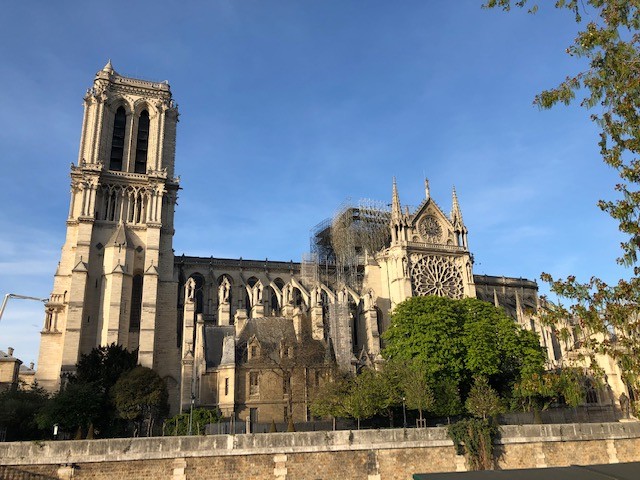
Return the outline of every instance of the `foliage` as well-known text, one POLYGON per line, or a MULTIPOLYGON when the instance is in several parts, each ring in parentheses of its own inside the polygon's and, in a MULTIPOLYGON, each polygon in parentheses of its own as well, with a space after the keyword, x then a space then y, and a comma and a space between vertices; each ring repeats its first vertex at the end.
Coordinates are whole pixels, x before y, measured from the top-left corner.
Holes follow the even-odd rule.
POLYGON ((356 419, 359 430, 360 426, 360 420, 367 419, 372 417, 381 411, 381 405, 384 405, 385 399, 385 394, 379 387, 379 382, 380 374, 370 369, 365 369, 351 383, 348 395, 344 399, 343 404, 345 416, 356 419))
POLYGON ((579 369, 566 368, 561 370, 541 374, 535 373, 525 377, 514 387, 514 399, 526 410, 537 412, 545 409, 552 403, 558 403, 562 401, 572 407, 576 407, 584 401, 587 384, 590 380, 579 369))
MULTIPOLYGON (((569 55, 586 60, 589 67, 575 75, 569 76, 555 88, 541 92, 533 102, 541 108, 549 108, 557 104, 569 104, 575 100, 576 95, 581 95, 580 105, 591 110, 591 119, 601 128, 599 146, 604 162, 617 171, 621 181, 615 186, 617 199, 610 201, 600 200, 599 207, 617 221, 621 232, 626 236, 618 263, 633 268, 633 277, 611 286, 595 277, 584 283, 579 283, 573 275, 564 280, 554 280, 550 274, 542 274, 543 280, 551 283, 551 290, 558 295, 569 300, 570 306, 550 305, 547 320, 566 330, 561 336, 570 337, 575 332, 578 344, 594 364, 595 355, 606 354, 614 358, 620 367, 624 379, 636 395, 640 389, 640 362, 638 336, 640 313, 640 268, 638 264, 638 250, 640 246, 640 54, 640 7, 637 1, 603 0, 557 0, 554 6, 572 11, 580 29, 573 43, 566 50, 569 55), (589 21, 582 24, 582 12, 589 21)), ((509 10, 512 5, 520 7, 530 4, 527 0, 488 0, 484 6, 509 10)), ((529 11, 538 10, 535 3, 529 11)))
POLYGON ((436 415, 449 417, 461 414, 463 411, 463 405, 460 397, 460 393, 457 385, 444 379, 435 384, 434 390, 435 392, 435 399, 433 407, 433 411, 436 415))
POLYGON ((44 407, 48 399, 48 395, 45 390, 36 385, 31 388, 10 389, 0 393, 0 426, 6 427, 6 441, 18 441, 44 438, 51 431, 42 429, 38 424, 36 420, 37 413, 44 407))
POLYGON ((104 392, 108 392, 122 374, 134 368, 137 363, 137 351, 131 352, 127 351, 124 347, 113 343, 109 345, 97 347, 91 350, 90 354, 83 354, 77 364, 75 376, 70 380, 85 383, 94 383, 104 392))
MULTIPOLYGON (((211 410, 203 408, 195 408, 191 414, 192 426, 192 433, 196 435, 204 435, 206 425, 220 422, 221 416, 219 410, 211 410)), ((186 412, 175 416, 165 421, 164 434, 170 436, 179 436, 188 435, 189 431, 189 423, 190 413, 186 412)))
POLYGON ((502 402, 498 394, 489 384, 486 377, 478 376, 475 380, 465 404, 467 411, 476 417, 484 419, 495 417, 503 410, 502 402))
POLYGON ((111 391, 112 396, 118 413, 122 418, 132 421, 136 427, 135 431, 140 433, 142 421, 147 421, 147 436, 152 431, 154 421, 162 417, 169 410, 167 401, 168 395, 165 383, 154 370, 145 367, 139 366, 121 375, 111 391))
POLYGON ((453 441, 458 452, 464 452, 467 457, 471 470, 487 470, 493 468, 493 441, 498 433, 497 427, 485 419, 480 419, 473 418, 461 420, 448 427, 448 434, 453 441))
POLYGON ((94 420, 97 430, 101 437, 123 435, 125 426, 118 416, 110 394, 111 390, 121 375, 133 369, 137 363, 137 351, 130 352, 121 346, 114 343, 107 346, 94 347, 88 354, 82 354, 77 364, 75 374, 68 378, 71 384, 81 384, 90 385, 101 397, 101 414, 94 420))
POLYGON ((60 428, 69 432, 77 430, 86 430, 90 424, 94 423, 103 415, 104 409, 103 395, 93 383, 70 382, 53 396, 44 406, 37 417, 38 426, 43 429, 51 429, 54 424, 58 424, 60 428))
POLYGON ((344 375, 335 377, 321 386, 310 405, 310 409, 313 416, 320 417, 343 417, 347 416, 344 400, 348 397, 353 381, 353 377, 344 375))
POLYGON ((435 411, 448 416, 461 412, 460 396, 465 399, 475 375, 485 376, 498 393, 504 396, 509 396, 513 386, 523 373, 542 372, 546 356, 535 333, 522 329, 502 310, 488 303, 472 298, 457 300, 440 297, 413 297, 399 304, 393 312, 391 326, 384 335, 387 345, 383 352, 384 357, 392 361, 402 360, 411 362, 425 374, 427 382, 436 392, 435 411))
POLYGON ((427 380, 425 373, 416 366, 411 364, 404 364, 406 369, 401 382, 401 387, 407 407, 411 410, 418 410, 419 414, 419 419, 423 421, 423 412, 432 410, 435 404, 435 397, 427 380))

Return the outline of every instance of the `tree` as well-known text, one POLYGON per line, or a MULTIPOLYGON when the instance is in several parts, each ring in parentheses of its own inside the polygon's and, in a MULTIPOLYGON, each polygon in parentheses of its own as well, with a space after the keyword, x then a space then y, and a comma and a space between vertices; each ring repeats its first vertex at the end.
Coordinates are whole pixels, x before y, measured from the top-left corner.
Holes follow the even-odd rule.
MULTIPOLYGON (((541 108, 550 108, 558 103, 569 104, 575 100, 577 94, 583 96, 579 105, 591 110, 591 118, 601 129, 599 143, 603 161, 616 170, 621 180, 615 187, 617 200, 600 200, 599 207, 617 221, 620 229, 626 236, 618 263, 633 268, 633 277, 622 279, 615 285, 608 285, 596 276, 581 284, 573 275, 559 280, 544 272, 541 278, 550 283, 552 292, 570 301, 570 306, 550 304, 546 317, 548 322, 576 330, 582 347, 593 364, 597 354, 606 354, 618 361, 624 379, 636 397, 640 388, 640 345, 638 341, 640 326, 640 268, 637 263, 640 245, 640 7, 637 1, 599 0, 557 0, 554 6, 572 11, 578 24, 583 25, 574 42, 566 50, 569 55, 587 60, 588 68, 576 75, 569 76, 555 88, 541 92, 533 102, 541 108), (588 12, 589 22, 582 24, 582 10, 588 12)), ((487 0, 485 7, 509 10, 512 5, 523 7, 531 3, 526 0, 487 0)), ((538 5, 532 4, 530 11, 535 12, 538 5)))
POLYGON ((123 418, 133 422, 135 426, 134 435, 140 433, 143 422, 147 422, 146 436, 150 435, 155 421, 165 415, 168 410, 168 394, 164 380, 154 371, 146 367, 139 366, 122 375, 111 390, 112 395, 118 414, 123 418))
POLYGON ((349 393, 343 401, 344 412, 346 416, 357 420, 357 428, 360 429, 360 421, 372 417, 381 411, 381 406, 384 405, 384 394, 379 387, 379 374, 373 370, 369 369, 364 369, 353 381, 350 386, 349 393))
POLYGON ((410 364, 406 364, 406 372, 402 379, 402 390, 407 408, 414 410, 418 410, 419 414, 419 418, 422 423, 423 420, 423 412, 433 409, 435 402, 435 398, 431 388, 427 380, 425 373, 415 366, 410 364))
POLYGON ((475 375, 485 376, 500 395, 509 396, 513 386, 524 372, 543 372, 546 355, 540 345, 536 334, 522 329, 502 310, 488 303, 472 298, 457 300, 441 297, 413 297, 398 305, 392 315, 391 327, 383 334, 387 345, 382 354, 390 361, 402 360, 410 362, 423 372, 436 394, 435 409, 439 414, 449 416, 460 413, 461 399, 455 400, 456 396, 466 397, 475 375), (454 396, 449 401, 442 397, 444 391, 454 396))
POLYGON ((467 411, 476 417, 482 418, 484 420, 494 417, 500 413, 503 409, 501 400, 498 394, 489 384, 486 377, 478 376, 475 380, 465 404, 467 411))
POLYGON ((37 419, 37 415, 48 401, 48 393, 44 390, 36 385, 31 388, 20 388, 7 390, 0 393, 0 426, 6 428, 6 441, 14 441, 31 440, 45 437, 50 432, 38 426, 37 419))
POLYGON ((347 375, 338 375, 321 386, 310 405, 311 412, 314 416, 321 417, 332 417, 334 420, 334 430, 335 428, 335 419, 338 417, 344 417, 348 416, 345 404, 345 400, 348 396, 355 377, 347 375))
POLYGON ((102 394, 94 383, 74 382, 69 382, 66 386, 53 396, 45 405, 37 417, 38 427, 45 429, 50 429, 57 423, 62 429, 70 432, 76 430, 79 438, 81 432, 86 430, 104 414, 104 404, 102 394))
POLYGON ((450 417, 461 414, 463 411, 463 407, 458 386, 451 382, 444 379, 434 385, 435 396, 433 408, 433 412, 438 416, 447 417, 448 423, 450 423, 450 417))
MULTIPOLYGON (((202 408, 195 408, 191 413, 192 432, 196 435, 204 435, 205 431, 206 425, 220 422, 221 417, 219 409, 213 410, 202 408)), ((187 435, 189 431, 189 427, 190 413, 181 413, 165 421, 164 435, 175 436, 187 435)))
POLYGON ((96 382, 103 392, 107 392, 117 381, 122 374, 136 367, 137 363, 137 351, 131 352, 127 351, 124 347, 113 343, 107 346, 94 347, 89 354, 82 354, 76 366, 76 372, 72 380, 85 383, 96 382))

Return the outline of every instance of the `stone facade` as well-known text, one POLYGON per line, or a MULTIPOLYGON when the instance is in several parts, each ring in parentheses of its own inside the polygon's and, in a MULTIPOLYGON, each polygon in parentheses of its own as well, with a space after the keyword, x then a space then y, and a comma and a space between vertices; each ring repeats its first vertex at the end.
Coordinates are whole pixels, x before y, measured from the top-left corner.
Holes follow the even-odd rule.
POLYGON ((381 334, 388 328, 393 307, 413 295, 440 295, 456 298, 477 297, 503 307, 521 326, 538 331, 552 367, 563 357, 563 351, 552 330, 542 326, 535 317, 538 306, 537 285, 530 280, 474 275, 467 231, 455 190, 449 215, 431 197, 427 180, 422 203, 415 209, 403 208, 395 179, 392 185, 390 208, 386 202, 345 206, 334 218, 315 227, 312 252, 299 263, 274 261, 175 256, 172 249, 174 208, 180 183, 174 174, 177 111, 169 85, 120 76, 109 62, 96 76, 84 99, 84 111, 78 163, 71 166, 71 190, 66 239, 45 314, 36 380, 48 390, 56 390, 65 374, 72 373, 80 355, 99 345, 116 343, 138 352, 140 364, 154 368, 166 380, 174 413, 194 405, 220 409, 228 417, 283 421, 289 414, 297 421, 308 419, 308 403, 314 391, 334 370, 353 371, 362 366, 376 367, 381 361, 381 334), (302 353, 312 350, 317 354, 303 360, 302 353))

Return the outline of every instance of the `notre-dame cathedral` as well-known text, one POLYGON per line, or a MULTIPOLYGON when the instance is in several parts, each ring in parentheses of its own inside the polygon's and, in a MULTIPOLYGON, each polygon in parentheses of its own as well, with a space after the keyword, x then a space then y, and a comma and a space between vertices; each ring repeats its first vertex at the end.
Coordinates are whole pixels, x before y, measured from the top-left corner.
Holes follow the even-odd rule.
POLYGON ((155 83, 119 75, 109 62, 96 76, 85 97, 78 163, 71 166, 71 190, 66 237, 46 311, 36 378, 41 386, 54 391, 66 374, 72 373, 80 356, 97 346, 115 343, 138 352, 139 364, 155 369, 166 381, 173 412, 192 405, 220 409, 225 416, 263 421, 306 420, 312 394, 334 370, 353 371, 364 366, 375 366, 381 361, 382 333, 388 328, 393 307, 413 295, 438 295, 456 298, 475 297, 503 307, 522 326, 539 332, 551 364, 560 359, 561 347, 550 329, 541 328, 534 315, 539 306, 536 282, 521 279, 474 275, 466 228, 454 189, 449 215, 431 198, 427 180, 423 202, 414 210, 402 206, 395 180, 390 186, 391 202, 364 202, 343 207, 334 218, 321 223, 314 230, 311 252, 299 263, 273 261, 173 256, 174 212, 180 183, 174 171, 178 111, 168 83, 155 83))

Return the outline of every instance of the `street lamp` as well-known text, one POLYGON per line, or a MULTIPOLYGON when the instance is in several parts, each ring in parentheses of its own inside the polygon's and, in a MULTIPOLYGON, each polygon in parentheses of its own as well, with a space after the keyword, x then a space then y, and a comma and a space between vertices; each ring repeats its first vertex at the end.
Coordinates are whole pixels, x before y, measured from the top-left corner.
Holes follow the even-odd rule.
POLYGON ((406 430, 407 426, 406 410, 405 403, 405 396, 402 397, 403 407, 403 426, 406 430))
POLYGON ((58 430, 59 426, 57 423, 53 425, 53 436, 54 440, 57 440, 58 434, 58 430))
POLYGON ((192 421, 193 409, 195 400, 195 396, 192 392, 191 396, 191 400, 189 418, 188 435, 192 435, 192 421))

